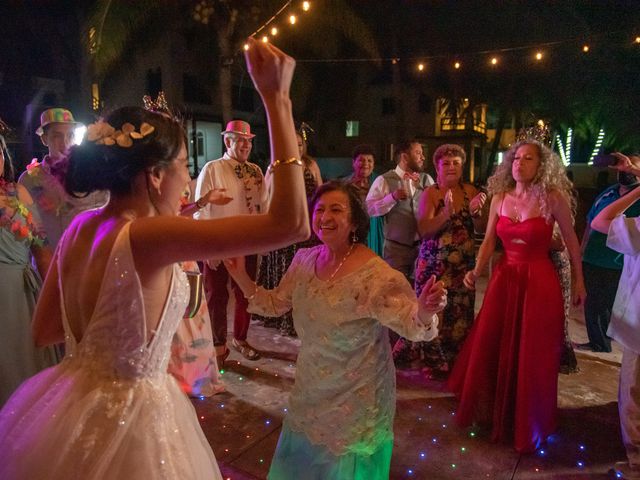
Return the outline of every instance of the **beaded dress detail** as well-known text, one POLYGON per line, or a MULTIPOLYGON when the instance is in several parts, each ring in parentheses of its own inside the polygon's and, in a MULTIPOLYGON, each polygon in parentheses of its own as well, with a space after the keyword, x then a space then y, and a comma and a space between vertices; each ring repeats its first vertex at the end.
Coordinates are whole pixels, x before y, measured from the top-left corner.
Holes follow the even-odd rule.
POLYGON ((46 370, 26 381, 14 394, 0 413, 0 478, 25 479, 45 478, 52 479, 111 479, 136 478, 165 479, 222 479, 215 458, 198 422, 192 405, 180 389, 175 379, 167 373, 172 338, 188 302, 189 288, 184 274, 176 264, 173 268, 171 284, 161 317, 155 331, 147 331, 143 292, 135 267, 130 245, 128 222, 119 232, 112 248, 93 313, 86 322, 82 339, 76 342, 65 311, 65 298, 75 292, 65 292, 63 281, 59 281, 60 298, 67 353, 61 364, 46 370))

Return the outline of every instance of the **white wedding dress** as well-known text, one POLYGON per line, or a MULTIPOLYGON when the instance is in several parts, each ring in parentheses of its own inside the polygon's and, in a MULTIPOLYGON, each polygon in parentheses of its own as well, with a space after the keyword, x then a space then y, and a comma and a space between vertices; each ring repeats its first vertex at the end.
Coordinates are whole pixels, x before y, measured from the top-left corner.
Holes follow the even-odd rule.
POLYGON ((178 266, 174 266, 170 290, 156 331, 147 332, 142 288, 135 269, 130 246, 129 222, 118 234, 111 252, 94 312, 79 343, 73 336, 64 310, 65 298, 75 293, 65 292, 63 282, 59 283, 66 342, 66 357, 59 365, 45 370, 23 383, 0 412, 0 479, 6 479, 149 479, 222 479, 212 451, 198 423, 194 408, 167 370, 172 337, 184 313, 189 293, 185 275, 178 266))

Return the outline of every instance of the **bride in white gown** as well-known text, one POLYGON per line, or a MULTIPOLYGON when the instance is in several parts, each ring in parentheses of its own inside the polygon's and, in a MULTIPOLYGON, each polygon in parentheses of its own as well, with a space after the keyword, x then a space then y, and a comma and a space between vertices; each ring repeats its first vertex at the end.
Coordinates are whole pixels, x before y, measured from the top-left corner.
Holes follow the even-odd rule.
POLYGON ((189 179, 184 130, 175 120, 135 107, 119 108, 104 121, 90 126, 87 140, 70 152, 66 186, 69 191, 82 192, 109 189, 112 198, 105 208, 82 214, 72 223, 58 246, 37 307, 33 328, 36 342, 42 345, 65 341, 67 354, 62 363, 27 380, 13 395, 0 413, 0 479, 215 479, 221 477, 214 455, 199 425, 194 408, 167 371, 172 336, 184 312, 189 296, 186 279, 176 261, 227 257, 275 249, 307 238, 309 231, 302 169, 296 161, 297 147, 288 92, 295 62, 271 45, 253 42, 247 54, 248 68, 265 105, 270 127, 275 193, 267 214, 203 221, 176 217, 182 193, 189 179))

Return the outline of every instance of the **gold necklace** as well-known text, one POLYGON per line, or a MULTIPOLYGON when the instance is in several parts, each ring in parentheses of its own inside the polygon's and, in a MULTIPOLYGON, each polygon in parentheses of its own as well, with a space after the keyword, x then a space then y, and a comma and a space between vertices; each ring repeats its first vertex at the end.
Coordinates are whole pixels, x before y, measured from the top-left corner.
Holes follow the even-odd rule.
POLYGON ((515 217, 514 221, 518 224, 521 220, 521 216, 519 211, 517 207, 517 201, 518 200, 514 201, 514 205, 513 205, 515 213, 515 217))
POLYGON ((337 267, 334 271, 329 277, 329 281, 332 281, 340 269, 352 252, 356 244, 355 242, 354 242, 346 253, 337 267))

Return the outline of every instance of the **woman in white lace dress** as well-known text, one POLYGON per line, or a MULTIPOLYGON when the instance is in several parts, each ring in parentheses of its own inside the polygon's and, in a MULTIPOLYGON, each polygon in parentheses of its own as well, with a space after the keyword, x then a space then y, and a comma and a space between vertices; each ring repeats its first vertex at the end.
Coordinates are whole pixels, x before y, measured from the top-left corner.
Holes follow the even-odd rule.
POLYGON ((274 47, 253 41, 247 55, 249 71, 264 102, 270 127, 274 171, 275 195, 267 214, 197 222, 177 215, 180 198, 189 180, 184 130, 176 120, 132 106, 114 111, 105 121, 89 126, 86 142, 71 151, 65 188, 72 193, 109 189, 110 201, 103 209, 85 212, 74 220, 59 243, 37 306, 33 329, 36 342, 43 345, 66 340, 66 357, 59 365, 43 371, 22 384, 0 412, 0 479, 21 479, 221 479, 217 463, 195 415, 195 410, 167 369, 171 340, 188 301, 188 286, 178 261, 249 253, 283 246, 307 238, 309 231, 302 170, 295 160, 297 149, 288 91, 295 62, 274 47))
POLYGON ((269 479, 388 479, 393 440, 393 421, 395 410, 395 371, 391 356, 387 327, 414 341, 429 341, 437 335, 437 313, 446 305, 446 294, 443 285, 433 277, 427 282, 419 300, 402 274, 390 267, 366 246, 369 219, 354 186, 330 181, 319 187, 311 202, 312 228, 323 244, 312 248, 299 250, 279 286, 272 290, 257 287, 245 272, 240 260, 227 260, 228 268, 249 300, 249 311, 275 317, 293 308, 294 325, 302 341, 297 363, 295 384, 291 393, 288 412, 269 473, 269 479))

